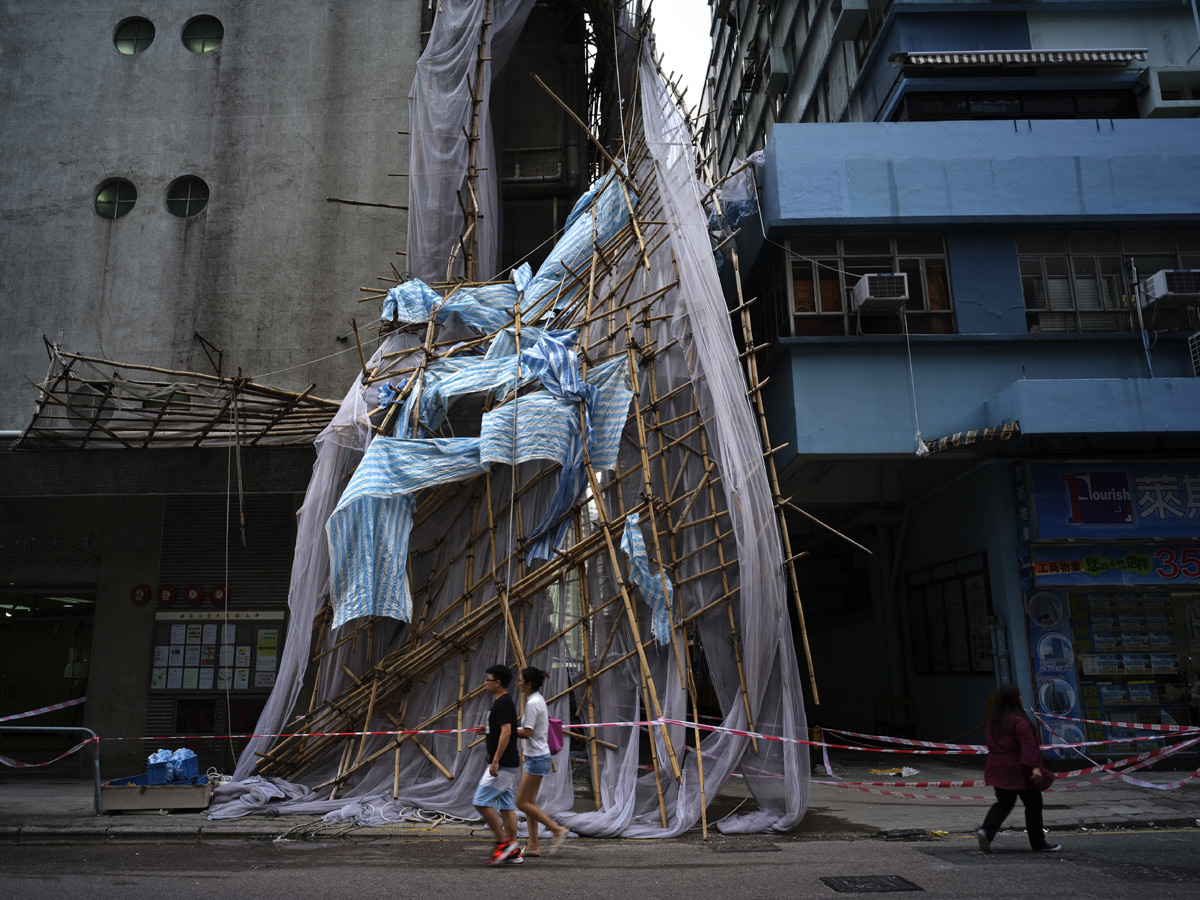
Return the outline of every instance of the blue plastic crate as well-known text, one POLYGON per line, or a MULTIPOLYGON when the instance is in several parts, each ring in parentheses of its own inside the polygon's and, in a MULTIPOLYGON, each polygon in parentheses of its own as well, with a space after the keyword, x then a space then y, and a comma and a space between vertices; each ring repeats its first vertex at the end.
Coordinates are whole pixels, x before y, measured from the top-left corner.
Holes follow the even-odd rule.
POLYGON ((103 786, 112 788, 141 786, 140 787, 161 785, 170 786, 201 785, 208 784, 207 775, 196 775, 188 778, 167 783, 160 781, 152 781, 150 772, 142 774, 118 778, 104 783, 103 786))
POLYGON ((199 765, 198 758, 193 757, 184 761, 182 765, 176 767, 173 774, 172 783, 196 779, 199 775, 199 765))
POLYGON ((149 763, 146 775, 147 780, 144 783, 148 785, 167 784, 167 762, 160 763, 149 763))

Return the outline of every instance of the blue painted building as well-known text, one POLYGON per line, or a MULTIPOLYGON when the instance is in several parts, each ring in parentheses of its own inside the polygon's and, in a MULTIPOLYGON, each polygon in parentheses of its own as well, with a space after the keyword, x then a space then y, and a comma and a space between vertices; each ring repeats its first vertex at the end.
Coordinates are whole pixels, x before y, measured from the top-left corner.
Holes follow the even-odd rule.
MULTIPOLYGON (((760 370, 769 375, 768 411, 783 494, 842 536, 799 515, 788 523, 794 551, 801 551, 802 597, 821 701, 813 719, 830 727, 911 731, 928 739, 980 738, 986 698, 1001 681, 1016 681, 1054 727, 1047 740, 1125 739, 1129 729, 1087 722, 1196 723, 1200 716, 1187 697, 1200 669, 1200 380, 1200 112, 1200 19, 1191 0, 1045 0, 1038 2, 871 0, 712 1, 714 47, 709 85, 717 115, 711 141, 723 168, 761 149, 756 175, 761 215, 742 220, 737 241, 743 294, 752 298, 760 370)), ((735 298, 730 266, 722 272, 735 298)))

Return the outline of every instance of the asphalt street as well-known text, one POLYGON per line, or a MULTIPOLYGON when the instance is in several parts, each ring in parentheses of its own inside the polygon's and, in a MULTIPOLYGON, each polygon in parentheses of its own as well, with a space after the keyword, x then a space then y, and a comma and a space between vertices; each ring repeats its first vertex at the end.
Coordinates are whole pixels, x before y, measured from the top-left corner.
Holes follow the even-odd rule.
POLYGON ((801 841, 762 835, 659 841, 571 840, 560 855, 496 869, 485 866, 488 843, 478 838, 422 838, 349 844, 343 842, 212 840, 196 844, 86 841, 0 845, 0 897, 16 900, 59 900, 81 896, 135 900, 210 900, 213 896, 251 900, 294 900, 298 897, 363 900, 417 897, 459 900, 514 894, 535 898, 695 898, 700 897, 817 898, 838 896, 837 886, 870 887, 862 878, 886 878, 893 894, 907 882, 930 898, 1050 898, 1191 899, 1200 895, 1200 829, 1162 829, 1145 831, 1068 832, 1057 836, 1065 845, 1062 854, 1031 854, 1020 832, 1001 834, 991 855, 981 853, 972 838, 960 836, 914 841, 855 840, 801 841))

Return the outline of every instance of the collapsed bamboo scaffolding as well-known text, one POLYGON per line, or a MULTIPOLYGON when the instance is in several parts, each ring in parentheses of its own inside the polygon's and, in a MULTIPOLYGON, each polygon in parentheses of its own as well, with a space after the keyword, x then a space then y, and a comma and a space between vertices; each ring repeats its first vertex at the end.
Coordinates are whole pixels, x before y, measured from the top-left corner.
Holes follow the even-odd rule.
MULTIPOLYGON (((379 438, 442 438, 472 435, 470 420, 512 404, 514 461, 464 482, 426 489, 414 495, 413 536, 407 558, 412 597, 411 617, 404 623, 350 622, 314 646, 315 685, 306 716, 292 732, 258 754, 258 773, 314 781, 331 799, 378 781, 372 771, 382 765, 393 799, 411 779, 456 780, 476 740, 463 739, 480 720, 485 698, 468 673, 495 662, 550 667, 559 680, 545 693, 550 704, 570 700, 566 734, 584 757, 594 808, 603 808, 605 771, 643 733, 660 822, 667 827, 670 798, 687 769, 699 777, 702 825, 707 836, 705 764, 699 741, 664 723, 666 695, 686 697, 679 714, 699 726, 704 715, 721 717, 737 706, 751 731, 761 724, 742 653, 740 571, 723 473, 708 433, 713 423, 684 367, 679 334, 671 328, 680 281, 669 225, 632 99, 619 129, 575 119, 593 145, 593 164, 600 173, 615 173, 628 220, 602 241, 592 211, 592 254, 583 266, 562 265, 566 274, 552 294, 519 300, 508 328, 518 348, 534 343, 540 328, 571 329, 583 378, 602 365, 621 365, 634 395, 614 468, 600 468, 583 452, 583 491, 569 511, 547 527, 567 526, 568 539, 546 560, 529 559, 529 528, 545 515, 547 497, 562 473, 558 463, 514 460, 523 387, 467 399, 465 416, 430 426, 418 414, 421 393, 438 361, 481 351, 499 334, 445 336, 434 315, 422 326, 385 321, 381 330, 404 341, 363 366, 362 386, 392 386, 395 396, 369 410, 371 429, 379 438), (652 632, 644 586, 636 585, 623 540, 632 526, 642 532, 653 576, 666 594, 665 629, 652 632), (706 695, 701 625, 729 645, 735 684, 724 707, 706 695), (598 698, 618 683, 627 719, 645 719, 631 732, 603 723, 598 698), (649 283, 652 261, 677 266, 674 282, 649 283)), ((453 254, 443 283, 432 285, 445 299, 472 288, 480 221, 474 183, 481 73, 490 28, 484 21, 477 50, 472 127, 464 133, 472 160, 460 206, 464 221, 457 249, 469 280, 452 280, 453 254)), ((772 459, 754 355, 742 355, 764 459, 772 459)), ((745 347, 755 347, 738 280, 737 322, 745 347)), ((778 524, 787 537, 774 467, 769 472, 778 524)), ((791 548, 783 556, 802 622, 791 548)), ((334 617, 332 597, 317 617, 322 628, 334 617)), ((593 83, 593 111, 606 107, 593 83)), ((387 292, 363 287, 368 299, 382 299, 387 292)), ((626 98, 638 97, 638 85, 625 82, 626 98)))

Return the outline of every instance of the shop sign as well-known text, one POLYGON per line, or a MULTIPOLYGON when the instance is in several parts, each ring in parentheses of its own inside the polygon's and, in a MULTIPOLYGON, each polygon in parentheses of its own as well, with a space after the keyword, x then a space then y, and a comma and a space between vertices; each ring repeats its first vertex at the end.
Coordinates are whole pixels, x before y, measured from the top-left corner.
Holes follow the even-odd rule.
POLYGON ((1159 543, 1145 546, 1118 544, 1058 545, 1035 544, 1032 548, 1034 575, 1037 584, 1083 586, 1098 585, 1182 585, 1200 580, 1200 545, 1168 544, 1159 543))
POLYGON ((1194 537, 1200 529, 1200 463, 1137 463, 1125 465, 1082 463, 1035 463, 1031 465, 1037 537, 1042 540, 1071 539, 1080 540, 1194 537))

